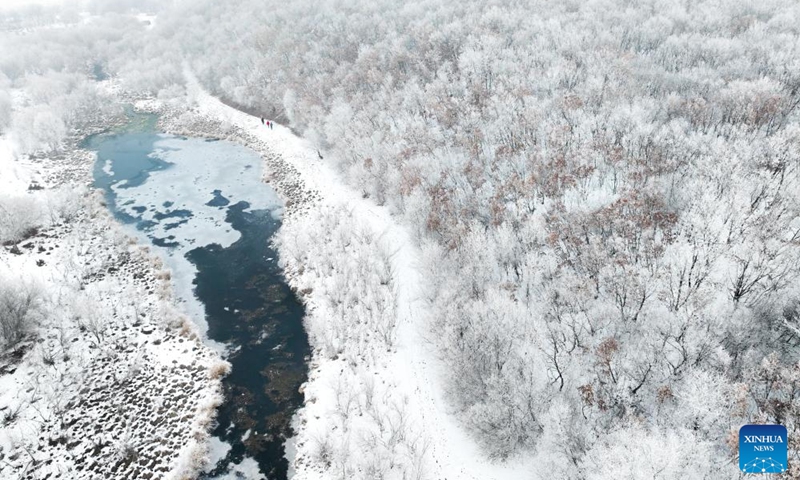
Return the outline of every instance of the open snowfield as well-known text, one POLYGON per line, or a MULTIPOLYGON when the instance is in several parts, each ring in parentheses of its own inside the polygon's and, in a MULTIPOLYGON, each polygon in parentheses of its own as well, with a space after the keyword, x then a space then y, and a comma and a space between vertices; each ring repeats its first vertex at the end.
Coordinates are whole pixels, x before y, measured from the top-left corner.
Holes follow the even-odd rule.
MULTIPOLYGON (((443 397, 441 367, 430 343, 426 341, 428 319, 424 291, 426 281, 420 267, 421 253, 408 231, 385 210, 346 186, 318 155, 317 149, 278 124, 271 130, 261 125, 259 119, 230 108, 201 90, 196 81, 191 83, 190 97, 196 99, 198 112, 242 129, 295 170, 308 190, 319 192, 319 204, 310 212, 286 219, 280 235, 279 246, 291 285, 305 296, 309 308, 306 326, 315 350, 310 379, 305 388, 306 404, 296 417, 298 433, 287 450, 294 453, 295 479, 330 478, 348 471, 348 478, 366 478, 381 472, 389 478, 403 478, 494 479, 519 479, 530 471, 529 465, 518 463, 494 464, 481 455, 475 442, 457 424, 443 397), (369 268, 354 276, 350 270, 336 266, 336 262, 348 262, 344 254, 351 245, 361 245, 364 262, 385 259, 389 277, 381 282, 388 288, 389 305, 385 307, 391 332, 380 327, 387 322, 376 313, 360 318, 355 308, 346 309, 338 327, 332 319, 343 312, 332 305, 331 296, 348 295, 349 283, 369 282, 369 268), (337 327, 348 332, 332 350, 324 344, 337 327), (383 341, 369 335, 383 332, 388 348, 374 348, 383 341), (344 251, 336 252, 336 245, 342 242, 344 251), (354 345, 360 345, 358 353, 349 349, 354 345), (331 212, 334 219, 324 220, 331 212)), ((370 297, 350 301, 370 303, 370 297)))

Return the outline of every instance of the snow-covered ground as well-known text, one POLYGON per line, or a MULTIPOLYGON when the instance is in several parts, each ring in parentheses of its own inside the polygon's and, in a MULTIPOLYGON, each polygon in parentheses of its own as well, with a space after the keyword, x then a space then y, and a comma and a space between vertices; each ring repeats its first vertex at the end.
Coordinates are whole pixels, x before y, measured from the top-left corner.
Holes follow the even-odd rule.
POLYGON ((322 160, 314 147, 278 124, 273 130, 262 126, 259 119, 236 110, 208 95, 190 75, 189 97, 196 100, 198 113, 244 130, 250 142, 261 143, 268 152, 267 168, 275 169, 276 161, 296 173, 305 189, 317 200, 314 208, 296 216, 288 215, 280 233, 279 247, 290 282, 307 303, 306 328, 315 351, 308 383, 304 389, 306 404, 296 416, 297 435, 286 449, 293 457, 294 479, 331 478, 345 474, 349 478, 375 478, 379 473, 391 478, 504 479, 523 479, 533 466, 512 461, 503 464, 490 462, 457 423, 443 395, 442 385, 447 372, 442 371, 433 346, 427 340, 428 309, 423 295, 426 283, 420 263, 422 254, 409 232, 384 209, 346 186, 337 174, 322 160), (358 294, 375 298, 330 298, 358 294), (354 256, 358 265, 348 265, 348 255, 354 256), (380 303, 388 289, 389 301, 380 303), (373 305, 383 305, 378 313, 373 305))

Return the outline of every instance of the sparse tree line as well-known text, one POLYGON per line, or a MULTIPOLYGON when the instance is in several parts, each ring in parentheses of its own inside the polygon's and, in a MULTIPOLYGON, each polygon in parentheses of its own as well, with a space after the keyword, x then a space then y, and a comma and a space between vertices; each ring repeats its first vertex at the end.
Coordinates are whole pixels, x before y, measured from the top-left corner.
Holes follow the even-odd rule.
POLYGON ((115 262, 130 259, 130 253, 121 252, 118 258, 92 258, 91 243, 103 238, 112 247, 127 248, 129 239, 103 226, 107 220, 107 213, 98 209, 98 199, 84 187, 63 187, 56 189, 24 194, 20 196, 0 196, 0 241, 5 252, 0 264, 0 353, 6 353, 21 344, 36 338, 38 327, 44 324, 50 325, 56 319, 92 334, 97 345, 103 344, 103 333, 108 326, 108 318, 102 318, 104 309, 100 295, 96 298, 85 293, 85 287, 94 279, 102 277, 115 262), (54 278, 42 277, 35 271, 22 271, 19 266, 33 253, 59 263, 52 265, 54 278), (45 248, 42 243, 53 231, 59 231, 66 239, 55 246, 73 251, 74 255, 51 257, 43 255, 55 252, 52 248, 45 248), (73 230, 73 223, 88 218, 98 223, 95 230, 73 230), (44 285, 55 280, 57 288, 45 288, 44 285))
MULTIPOLYGON (((29 193, 20 196, 0 194, 0 242, 5 250, 13 255, 22 254, 19 244, 36 236, 40 231, 73 220, 84 206, 85 189, 65 187, 44 192, 29 193)), ((48 297, 35 277, 28 275, 23 275, 5 262, 0 271, 0 352, 13 349, 35 332, 36 326, 52 307, 48 297)))

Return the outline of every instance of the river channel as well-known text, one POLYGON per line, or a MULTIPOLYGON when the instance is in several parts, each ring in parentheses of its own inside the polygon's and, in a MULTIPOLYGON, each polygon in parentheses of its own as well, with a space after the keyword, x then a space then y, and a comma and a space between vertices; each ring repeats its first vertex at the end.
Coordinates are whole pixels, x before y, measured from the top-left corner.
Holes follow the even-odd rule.
POLYGON ((224 379, 226 401, 219 411, 212 447, 212 465, 203 478, 255 478, 286 479, 288 466, 283 449, 284 439, 291 434, 290 419, 303 400, 298 388, 307 378, 308 341, 302 323, 304 308, 286 283, 269 240, 281 226, 282 203, 273 190, 261 180, 262 159, 255 152, 234 143, 161 134, 156 131, 156 116, 132 114, 130 124, 116 131, 87 138, 83 146, 98 153, 94 173, 95 187, 103 189, 111 212, 143 243, 149 243, 171 270, 175 293, 182 309, 194 319, 210 345, 218 349, 233 366, 231 374, 224 379))

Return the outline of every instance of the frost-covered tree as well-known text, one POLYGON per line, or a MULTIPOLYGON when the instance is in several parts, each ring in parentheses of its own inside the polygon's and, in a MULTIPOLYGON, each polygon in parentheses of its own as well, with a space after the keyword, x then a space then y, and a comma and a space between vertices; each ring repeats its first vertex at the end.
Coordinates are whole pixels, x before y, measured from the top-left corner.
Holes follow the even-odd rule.
MULTIPOLYGON (((624 2, 570 4, 542 2, 521 6, 513 2, 403 3, 384 1, 339 5, 302 2, 258 8, 243 0, 240 9, 208 5, 186 7, 198 16, 184 36, 193 67, 212 91, 250 107, 284 109, 295 128, 328 153, 354 187, 403 218, 427 246, 434 338, 451 371, 449 390, 462 419, 498 458, 519 451, 562 452, 574 461, 617 454, 592 445, 602 427, 645 423, 630 432, 644 445, 683 440, 697 446, 696 465, 709 465, 712 447, 736 456, 722 441, 723 433, 766 405, 753 402, 748 413, 724 399, 774 349, 781 366, 797 360, 783 342, 796 342, 797 329, 791 306, 797 299, 800 216, 797 136, 800 95, 795 2, 778 1, 755 4, 743 1, 632 4, 624 2), (587 425, 555 433, 549 404, 560 402, 581 415, 587 425), (199 25, 255 25, 240 34, 198 38, 199 25), (664 425, 683 433, 668 439, 664 425)), ((665 462, 665 476, 681 475, 681 466, 665 462)))
POLYGON ((36 323, 42 310, 43 295, 37 286, 24 279, 18 278, 12 278, 4 275, 0 280, 0 347, 4 350, 14 348, 29 335, 33 332, 36 323))

